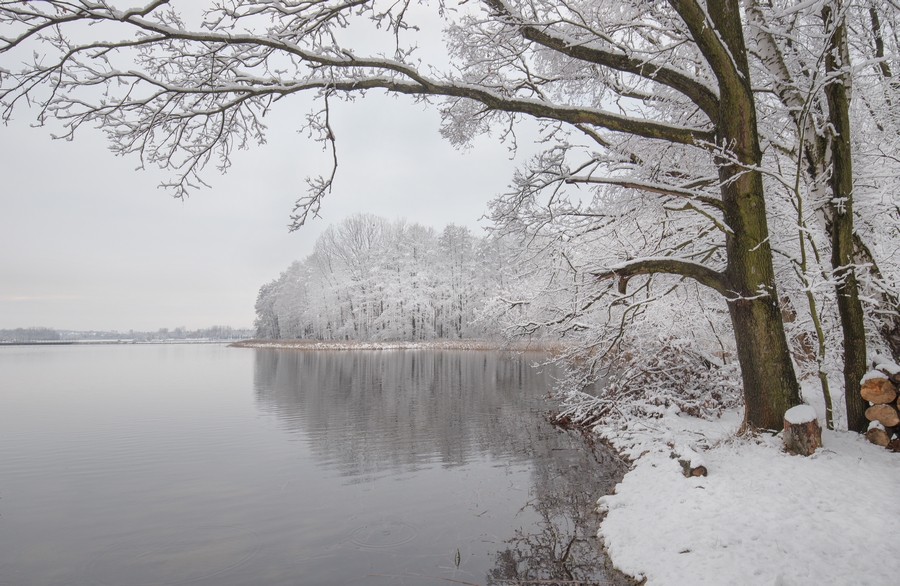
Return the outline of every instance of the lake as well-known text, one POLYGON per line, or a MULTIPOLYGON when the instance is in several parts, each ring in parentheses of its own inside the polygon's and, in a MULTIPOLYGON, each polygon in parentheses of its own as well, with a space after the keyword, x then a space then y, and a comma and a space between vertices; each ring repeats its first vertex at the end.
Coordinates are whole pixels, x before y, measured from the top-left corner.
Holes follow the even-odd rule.
POLYGON ((610 569, 595 537, 598 519, 592 510, 597 498, 613 489, 626 467, 613 451, 547 424, 552 373, 531 367, 541 355, 460 351, 305 351, 231 348, 220 345, 111 345, 0 348, 0 585, 90 585, 113 586, 203 585, 564 584, 630 584, 610 569))

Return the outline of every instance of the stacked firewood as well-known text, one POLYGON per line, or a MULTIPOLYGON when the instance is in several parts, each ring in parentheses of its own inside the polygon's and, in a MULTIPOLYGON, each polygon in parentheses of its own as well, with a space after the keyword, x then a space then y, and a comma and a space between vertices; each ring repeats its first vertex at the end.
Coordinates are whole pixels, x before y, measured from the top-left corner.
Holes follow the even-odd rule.
POLYGON ((868 373, 863 379, 860 391, 862 398, 870 403, 870 407, 865 412, 867 419, 871 422, 866 437, 870 442, 900 452, 900 398, 898 398, 898 385, 900 385, 900 369, 891 362, 886 361, 875 365, 877 369, 868 373))

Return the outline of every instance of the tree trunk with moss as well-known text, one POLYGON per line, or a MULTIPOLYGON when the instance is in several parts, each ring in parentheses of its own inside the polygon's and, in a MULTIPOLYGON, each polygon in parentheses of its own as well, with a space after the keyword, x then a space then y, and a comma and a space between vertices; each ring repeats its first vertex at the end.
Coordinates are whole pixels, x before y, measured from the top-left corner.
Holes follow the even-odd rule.
POLYGON ((763 429, 782 429, 784 411, 800 403, 799 387, 794 370, 778 300, 767 221, 762 177, 757 169, 761 159, 755 107, 738 1, 709 3, 709 12, 720 37, 728 47, 731 55, 723 55, 722 59, 733 57, 736 67, 731 75, 719 73, 720 109, 717 137, 719 144, 729 146, 728 158, 720 157, 718 161, 725 220, 731 230, 726 239, 728 264, 725 273, 725 285, 741 368, 746 402, 745 426, 763 429))
POLYGON ((849 77, 849 60, 846 36, 846 26, 839 2, 823 7, 822 16, 830 36, 825 59, 825 69, 830 81, 825 87, 832 136, 830 136, 832 171, 830 178, 832 198, 828 205, 829 224, 832 248, 831 262, 837 284, 837 302, 843 334, 845 399, 849 430, 863 433, 869 425, 865 415, 866 404, 857 390, 866 369, 866 338, 863 310, 859 296, 859 288, 854 261, 853 226, 853 187, 850 116, 849 77))

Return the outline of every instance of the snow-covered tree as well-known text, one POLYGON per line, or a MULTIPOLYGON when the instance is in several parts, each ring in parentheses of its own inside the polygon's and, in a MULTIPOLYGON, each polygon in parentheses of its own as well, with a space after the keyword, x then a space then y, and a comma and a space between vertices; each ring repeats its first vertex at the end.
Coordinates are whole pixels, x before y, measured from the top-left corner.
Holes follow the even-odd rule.
POLYGON ((842 385, 849 428, 861 431, 866 429, 865 404, 855 390, 866 368, 866 344, 880 351, 886 346, 897 355, 900 327, 896 288, 883 278, 873 251, 881 250, 885 241, 891 239, 889 223, 892 196, 869 197, 873 182, 884 184, 883 169, 892 167, 891 148, 897 133, 885 132, 892 116, 883 106, 890 93, 890 63, 897 58, 889 43, 898 9, 889 3, 869 1, 825 0, 810 3, 745 1, 753 78, 762 125, 771 216, 779 225, 773 230, 775 247, 792 260, 783 267, 800 278, 781 289, 793 298, 791 306, 806 314, 813 325, 794 338, 810 349, 817 346, 816 362, 831 420, 828 377, 830 370, 843 369, 842 385), (885 29, 888 33, 888 51, 884 41, 885 29))
POLYGON ((498 292, 499 282, 495 268, 486 266, 475 253, 485 239, 477 238, 466 228, 450 225, 439 236, 433 229, 400 220, 393 222, 369 214, 357 214, 327 228, 315 243, 313 253, 305 259, 295 262, 275 280, 262 286, 256 303, 258 337, 331 340, 423 340, 496 337, 500 334, 498 322, 479 319, 488 298, 498 292))

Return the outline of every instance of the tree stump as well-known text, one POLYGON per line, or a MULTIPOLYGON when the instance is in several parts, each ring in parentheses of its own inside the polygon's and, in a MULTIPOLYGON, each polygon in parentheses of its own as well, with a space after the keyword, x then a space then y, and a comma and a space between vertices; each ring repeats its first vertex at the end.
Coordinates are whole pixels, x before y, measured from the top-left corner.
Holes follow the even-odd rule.
POLYGON ((784 431, 783 435, 785 450, 792 454, 807 456, 811 455, 815 450, 823 445, 821 437, 822 429, 818 422, 815 410, 807 405, 799 405, 788 410, 784 416, 784 431))

